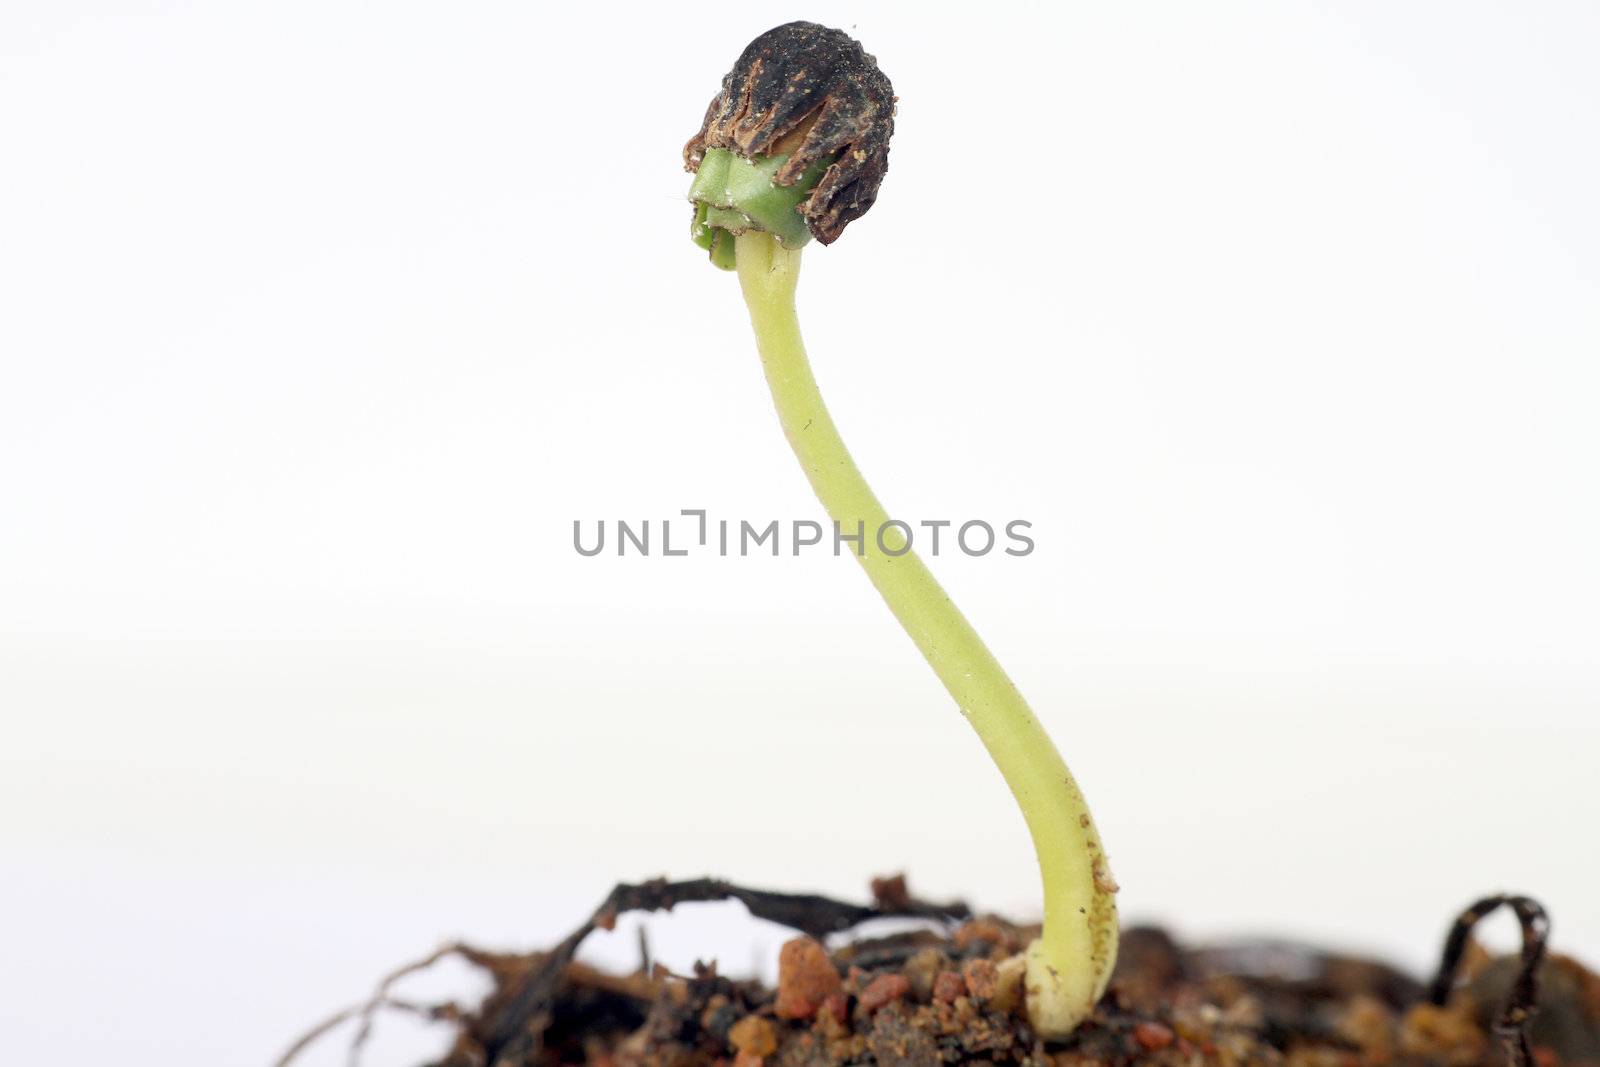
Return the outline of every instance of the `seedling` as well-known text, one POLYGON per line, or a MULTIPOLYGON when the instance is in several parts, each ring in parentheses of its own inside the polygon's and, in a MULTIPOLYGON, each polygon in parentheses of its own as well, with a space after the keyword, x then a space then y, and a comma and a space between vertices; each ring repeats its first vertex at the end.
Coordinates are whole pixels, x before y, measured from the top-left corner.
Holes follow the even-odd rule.
POLYGON ((720 268, 736 270, 781 426, 824 509, 843 534, 864 533, 856 552, 862 568, 986 746, 1023 812, 1037 855, 1043 883, 1043 933, 1026 951, 1026 1006, 1034 1028, 1047 1038, 1067 1035, 1089 1014, 1105 989, 1117 952, 1116 887, 1085 799, 1050 739, 1010 678, 889 517, 855 464, 823 402, 802 342, 794 301, 803 249, 812 237, 827 246, 872 206, 886 169, 895 100, 890 83, 859 44, 843 32, 796 21, 761 34, 745 49, 710 105, 701 130, 685 147, 686 167, 694 173, 692 237, 720 268))

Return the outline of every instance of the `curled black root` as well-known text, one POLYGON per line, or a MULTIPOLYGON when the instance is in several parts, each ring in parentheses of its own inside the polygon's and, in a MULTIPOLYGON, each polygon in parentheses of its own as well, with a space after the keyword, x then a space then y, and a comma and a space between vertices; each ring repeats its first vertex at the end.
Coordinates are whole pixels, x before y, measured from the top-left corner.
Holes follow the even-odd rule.
POLYGON ((1504 1007, 1494 1024, 1495 1035, 1500 1039, 1510 1067, 1535 1067, 1530 1038, 1531 1022, 1538 1009, 1539 987, 1539 970, 1546 954, 1550 925, 1547 914, 1538 902, 1528 897, 1501 894, 1483 898, 1464 910, 1455 921, 1447 937, 1439 968, 1428 991, 1428 1001, 1439 1006, 1444 1006, 1457 982, 1461 961, 1472 931, 1481 920, 1502 906, 1511 908, 1521 927, 1523 939, 1519 966, 1504 1007))

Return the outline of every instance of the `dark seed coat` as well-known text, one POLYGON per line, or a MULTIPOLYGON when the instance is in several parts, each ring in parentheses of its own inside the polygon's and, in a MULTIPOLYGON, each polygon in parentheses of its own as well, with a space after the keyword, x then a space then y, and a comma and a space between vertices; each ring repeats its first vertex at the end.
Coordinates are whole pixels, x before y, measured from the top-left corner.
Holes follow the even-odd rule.
POLYGON ((814 237, 826 246, 838 238, 846 226, 872 207, 886 170, 895 106, 892 84, 858 42, 842 31, 799 20, 769 30, 752 41, 723 80, 721 92, 710 103, 701 130, 685 145, 684 156, 687 170, 697 171, 707 149, 724 148, 746 158, 790 152, 789 158, 773 177, 777 185, 792 185, 814 162, 831 157, 834 161, 799 209, 814 237))

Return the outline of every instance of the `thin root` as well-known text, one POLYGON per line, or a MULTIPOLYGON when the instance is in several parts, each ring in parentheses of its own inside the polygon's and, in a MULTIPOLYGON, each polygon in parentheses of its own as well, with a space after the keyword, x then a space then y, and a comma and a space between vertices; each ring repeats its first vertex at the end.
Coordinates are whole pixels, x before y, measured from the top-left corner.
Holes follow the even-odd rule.
POLYGON ((341 1010, 309 1030, 291 1045, 275 1063, 273 1067, 288 1067, 302 1052, 328 1033, 349 1020, 360 1019, 360 1024, 353 1036, 348 1058, 349 1064, 354 1067, 359 1063, 360 1054, 371 1033, 374 1019, 378 1011, 386 1009, 411 1013, 430 1020, 441 1020, 460 1017, 460 1008, 453 1004, 423 1005, 390 997, 391 986, 403 978, 428 968, 452 955, 460 955, 476 963, 479 953, 460 943, 452 943, 441 947, 428 956, 396 969, 381 980, 372 997, 363 1003, 341 1010))
POLYGON ((1428 991, 1428 999, 1433 1005, 1444 1006, 1456 984, 1463 955, 1472 931, 1478 922, 1503 905, 1511 908, 1521 926, 1523 941, 1520 953, 1521 963, 1502 1011, 1494 1024, 1494 1032, 1500 1040, 1510 1067, 1535 1067, 1530 1036, 1531 1022, 1538 1009, 1539 986, 1538 973, 1546 952, 1550 926, 1549 918, 1541 905, 1529 897, 1499 894, 1476 901, 1459 915, 1448 934, 1438 971, 1428 991))

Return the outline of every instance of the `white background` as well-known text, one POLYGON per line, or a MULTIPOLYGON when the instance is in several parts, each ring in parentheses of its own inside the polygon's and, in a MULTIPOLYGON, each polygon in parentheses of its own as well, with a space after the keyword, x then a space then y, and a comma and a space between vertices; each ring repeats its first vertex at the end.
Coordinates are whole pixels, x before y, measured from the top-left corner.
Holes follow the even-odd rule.
MULTIPOLYGON (((1594 771, 1600 748, 1600 507, 1596 487, 1600 259, 1599 10, 1592 3, 1488 4, 718 5, 12 3, 0 12, 0 715, 0 1004, 7 1061, 263 1063, 319 1015, 361 996, 379 973, 453 935, 515 949, 555 940, 619 878, 715 872, 754 884, 861 896, 869 874, 905 868, 919 890, 1024 915, 1038 905, 1021 819, 974 738, 853 565, 839 558, 578 558, 572 520, 663 518, 685 507, 760 521, 820 515, 772 419, 735 284, 689 244, 679 153, 728 65, 755 32, 798 15, 853 29, 895 81, 901 113, 881 203, 834 248, 808 250, 801 306, 819 376, 857 456, 896 515, 1033 521, 1039 548, 1028 559, 939 557, 934 566, 1037 706, 1096 807, 1131 918, 1163 918, 1193 937, 1264 931, 1376 951, 1423 969, 1452 911, 1480 891, 1519 887, 1551 906, 1559 948, 1600 959, 1594 771)), ((675 967, 710 946, 734 969, 763 961, 780 935, 711 908, 654 923, 652 938, 675 967)), ((415 1063, 428 1041, 395 1023, 368 1062, 415 1063)), ((626 932, 595 950, 622 965, 634 950, 626 932)), ((419 991, 472 994, 461 973, 419 991)))

